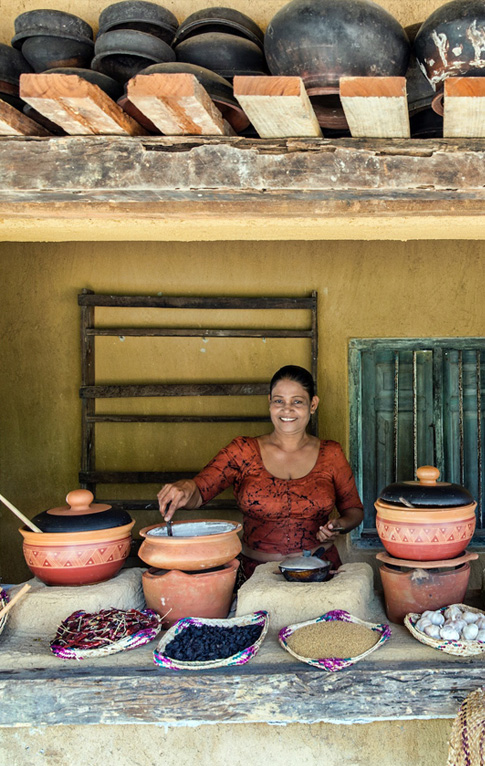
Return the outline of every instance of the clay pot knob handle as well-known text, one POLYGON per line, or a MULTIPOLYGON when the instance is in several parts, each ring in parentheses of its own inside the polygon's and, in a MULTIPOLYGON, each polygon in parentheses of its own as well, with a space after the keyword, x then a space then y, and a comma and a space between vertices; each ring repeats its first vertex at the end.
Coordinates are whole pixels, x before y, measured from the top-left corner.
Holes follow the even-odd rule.
POLYGON ((436 485, 438 479, 440 475, 440 471, 436 467, 430 466, 422 466, 417 469, 417 476, 421 485, 436 485))
POLYGON ((74 490, 68 493, 66 497, 67 502, 73 511, 83 511, 88 510, 94 498, 93 493, 88 490, 82 489, 74 490))

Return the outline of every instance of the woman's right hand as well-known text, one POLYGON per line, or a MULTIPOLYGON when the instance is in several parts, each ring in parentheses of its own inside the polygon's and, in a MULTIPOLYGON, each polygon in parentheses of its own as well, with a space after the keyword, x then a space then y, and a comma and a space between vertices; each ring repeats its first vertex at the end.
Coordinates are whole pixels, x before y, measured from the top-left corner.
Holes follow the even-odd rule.
POLYGON ((159 492, 157 496, 159 503, 159 507, 161 514, 166 520, 170 520, 178 509, 183 507, 188 508, 194 508, 199 507, 202 501, 198 488, 194 481, 190 479, 185 479, 169 484, 165 484, 159 492))

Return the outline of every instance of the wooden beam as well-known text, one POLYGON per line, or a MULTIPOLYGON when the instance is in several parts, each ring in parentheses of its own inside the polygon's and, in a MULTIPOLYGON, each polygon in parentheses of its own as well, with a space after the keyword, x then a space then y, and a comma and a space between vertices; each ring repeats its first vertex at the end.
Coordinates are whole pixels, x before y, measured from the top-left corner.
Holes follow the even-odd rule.
POLYGON ((485 138, 485 79, 481 77, 453 77, 444 81, 444 113, 443 134, 445 138, 457 138, 464 137, 485 138))
POLYGON ((410 130, 405 77, 343 77, 340 81, 340 97, 350 130, 353 137, 382 138, 410 138, 410 130))
POLYGON ((235 76, 234 81, 234 94, 256 130, 262 138, 292 137, 296 136, 321 137, 322 133, 317 119, 301 78, 297 77, 259 76, 235 76))
POLYGON ((22 74, 20 78, 20 94, 23 99, 39 112, 66 131, 70 135, 124 135, 135 136, 146 135, 146 131, 128 115, 105 93, 99 87, 76 75, 56 74, 44 74, 22 74))
POLYGON ((51 134, 42 126, 6 102, 0 99, 0 135, 39 136, 50 136, 51 134))
POLYGON ((127 83, 127 98, 138 109, 165 135, 236 135, 213 102, 205 89, 192 73, 177 73, 167 74, 155 73, 148 75, 137 75, 127 83))

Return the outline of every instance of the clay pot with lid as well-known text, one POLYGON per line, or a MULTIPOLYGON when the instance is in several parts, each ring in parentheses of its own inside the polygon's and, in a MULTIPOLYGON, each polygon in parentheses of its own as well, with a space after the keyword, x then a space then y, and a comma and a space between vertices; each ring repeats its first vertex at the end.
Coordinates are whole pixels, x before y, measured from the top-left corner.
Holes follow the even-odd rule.
POLYGON ((270 22, 265 34, 265 53, 270 72, 275 75, 301 76, 310 99, 319 96, 320 125, 342 129, 344 117, 342 107, 335 105, 335 97, 339 98, 339 79, 344 76, 404 76, 408 63, 410 51, 409 41, 402 27, 396 19, 382 7, 368 0, 293 0, 276 13, 270 22), (325 100, 331 96, 328 116, 324 114, 325 100))
POLYGON ((87 490, 75 490, 67 494, 68 506, 54 508, 37 515, 33 521, 43 532, 35 532, 25 528, 19 530, 23 537, 23 551, 26 562, 32 573, 46 584, 64 586, 93 584, 110 579, 121 569, 131 549, 131 532, 134 522, 126 511, 115 511, 109 504, 92 504, 93 494, 87 490))
POLYGON ((140 529, 140 536, 144 538, 138 554, 141 560, 153 567, 169 570, 174 569, 190 572, 221 566, 232 560, 241 552, 242 546, 238 534, 242 529, 242 525, 237 522, 210 519, 205 520, 173 522, 172 526, 173 536, 169 536, 166 525, 154 525, 140 529))
POLYGON ((408 481, 391 484, 384 489, 375 503, 377 532, 388 553, 398 558, 422 561, 430 561, 455 558, 463 552, 473 536, 476 524, 475 510, 477 505, 469 492, 462 486, 446 482, 438 482, 439 470, 432 466, 421 466, 417 471, 418 481, 408 481))

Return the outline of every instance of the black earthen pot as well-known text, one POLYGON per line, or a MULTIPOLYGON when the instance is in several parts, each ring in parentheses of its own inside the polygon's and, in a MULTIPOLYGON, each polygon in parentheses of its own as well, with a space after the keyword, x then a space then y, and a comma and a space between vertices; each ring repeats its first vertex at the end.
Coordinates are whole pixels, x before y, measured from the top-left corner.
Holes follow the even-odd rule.
POLYGON ((440 7, 429 16, 418 31, 414 43, 415 54, 419 64, 433 88, 438 94, 436 110, 442 112, 440 93, 445 79, 454 76, 483 76, 485 72, 485 4, 480 0, 453 0, 440 7))
POLYGON ((402 27, 394 17, 375 3, 364 0, 293 0, 276 13, 268 26, 265 36, 265 51, 267 63, 272 74, 300 76, 310 96, 338 93, 340 78, 344 76, 404 76, 408 65, 410 50, 409 41, 402 27))
POLYGON ((0 81, 8 83, 18 89, 19 78, 22 73, 29 73, 33 71, 30 64, 26 61, 21 52, 6 44, 0 43, 0 81))
POLYGON ((166 43, 171 44, 174 38, 178 25, 178 21, 175 15, 167 9, 155 3, 142 0, 123 0, 105 7, 99 17, 99 34, 116 29, 131 29, 147 33, 158 37, 166 43))
POLYGON ((117 29, 101 34, 97 39, 95 45, 95 55, 90 68, 103 73, 119 82, 124 83, 151 64, 174 61, 175 55, 173 49, 159 38, 141 31, 128 29, 117 29))
POLYGON ((90 25, 80 18, 72 14, 58 10, 40 9, 25 12, 16 17, 14 23, 15 35, 12 39, 12 45, 17 48, 21 47, 24 40, 30 37, 41 36, 53 36, 82 41, 87 39, 93 41, 93 31, 90 25))
POLYGON ((146 75, 159 73, 163 74, 178 73, 189 73, 194 75, 207 92, 216 105, 237 133, 249 127, 249 121, 233 94, 233 89, 231 83, 216 73, 201 66, 182 62, 171 62, 151 65, 138 74, 146 75))
POLYGON ((176 45, 175 49, 177 60, 182 62, 189 63, 204 67, 227 79, 231 79, 237 75, 247 75, 251 76, 264 75, 268 73, 263 52, 260 47, 250 40, 230 34, 219 32, 209 32, 191 37, 176 45))
POLYGON ((264 34, 257 24, 248 16, 232 8, 220 7, 214 7, 197 11, 186 18, 176 31, 175 43, 177 44, 188 38, 202 33, 215 32, 229 33, 249 39, 264 50, 264 34))
POLYGON ((25 39, 22 45, 22 54, 37 74, 55 67, 89 67, 94 54, 94 43, 87 39, 81 40, 52 36, 37 35, 25 39))

